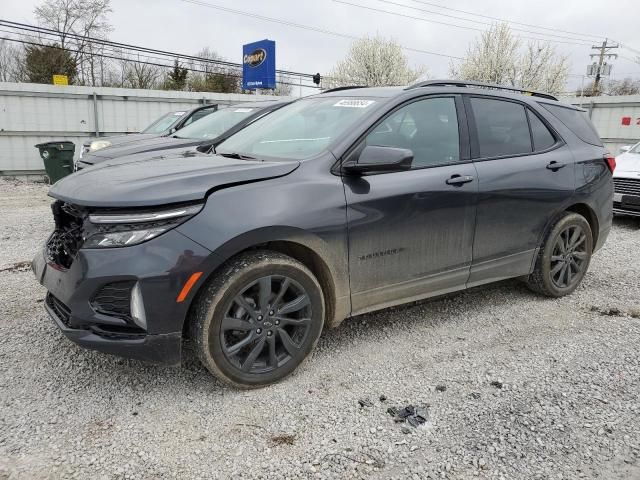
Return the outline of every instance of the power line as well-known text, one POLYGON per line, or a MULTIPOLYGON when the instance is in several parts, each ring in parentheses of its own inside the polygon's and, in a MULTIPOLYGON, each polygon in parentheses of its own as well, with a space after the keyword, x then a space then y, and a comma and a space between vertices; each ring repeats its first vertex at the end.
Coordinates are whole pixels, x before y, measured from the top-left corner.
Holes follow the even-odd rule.
MULTIPOLYGON (((174 66, 137 59, 133 59, 120 56, 110 55, 95 52, 90 55, 97 57, 123 61, 147 65, 170 69, 174 66)), ((57 48, 68 52, 77 53, 87 53, 80 50, 59 47, 55 47, 41 43, 24 40, 8 37, 0 37, 0 40, 10 41, 33 46, 57 48)), ((226 72, 213 72, 205 70, 202 70, 186 66, 188 67, 180 67, 188 71, 193 72, 226 76, 237 78, 242 78, 242 75, 226 72)), ((299 84, 287 82, 279 82, 277 83, 294 86, 300 86, 299 84)), ((313 85, 302 85, 306 88, 320 88, 320 87, 313 85)))
MULTIPOLYGON (((458 16, 436 12, 432 10, 428 10, 400 3, 390 0, 375 0, 382 3, 407 8, 425 13, 437 15, 464 21, 471 22, 487 26, 492 26, 495 24, 476 20, 463 18, 458 16)), ((549 33, 539 32, 512 27, 512 31, 518 31, 537 35, 553 37, 577 41, 592 41, 584 38, 567 37, 568 36, 549 33)), ((454 26, 462 27, 459 24, 454 26)), ((395 13, 394 11, 389 13, 395 13)))
POLYGON ((554 31, 583 37, 589 37, 593 39, 601 40, 603 37, 595 35, 574 32, 555 28, 546 27, 538 25, 519 22, 498 17, 491 16, 444 6, 421 0, 412 0, 413 2, 426 5, 432 6, 450 11, 454 11, 456 12, 506 23, 518 25, 550 31, 554 31))
MULTIPOLYGON (((342 0, 333 0, 334 2, 372 11, 378 12, 425 22, 449 26, 459 28, 483 32, 487 30, 484 29, 468 26, 453 24, 424 18, 390 11, 353 3, 342 0)), ((590 44, 581 42, 573 42, 561 40, 555 40, 540 38, 518 35, 519 37, 539 41, 545 41, 555 43, 559 43, 579 45, 590 46, 590 44)), ((182 0, 185 1, 192 1, 190 0, 182 0)))
MULTIPOLYGON (((67 33, 66 36, 73 39, 86 41, 98 45, 105 45, 113 47, 136 51, 147 54, 159 54, 165 56, 169 56, 178 59, 193 60, 242 69, 242 64, 223 60, 211 59, 190 55, 144 47, 91 37, 71 33, 67 33)), ((60 32, 48 28, 0 19, 0 25, 18 30, 27 31, 34 33, 49 35, 60 36, 60 32)), ((313 79, 313 74, 302 73, 284 70, 276 70, 277 74, 289 75, 309 78, 313 79)))
MULTIPOLYGON (((180 0, 183 2, 214 9, 226 12, 280 24, 292 27, 339 37, 346 38, 353 40, 359 40, 363 38, 356 36, 334 31, 293 22, 288 21, 244 11, 229 8, 209 3, 199 0, 180 0)), ((403 50, 455 59, 461 60, 464 58, 436 52, 428 51, 404 46, 400 46, 403 50)))

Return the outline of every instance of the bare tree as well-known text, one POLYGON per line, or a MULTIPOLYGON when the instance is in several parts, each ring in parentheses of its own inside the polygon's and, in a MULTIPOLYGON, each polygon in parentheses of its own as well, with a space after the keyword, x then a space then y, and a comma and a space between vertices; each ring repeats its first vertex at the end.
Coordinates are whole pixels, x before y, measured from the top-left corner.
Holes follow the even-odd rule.
POLYGON ((412 83, 425 74, 426 70, 424 67, 412 68, 408 65, 408 60, 402 51, 402 47, 394 39, 386 39, 378 35, 371 38, 365 38, 355 41, 344 59, 338 62, 333 69, 327 83, 331 86, 358 85, 379 86, 404 85, 412 83))
POLYGON ((112 28, 108 21, 108 14, 112 12, 110 0, 45 0, 42 4, 35 8, 34 14, 39 24, 45 27, 56 31, 59 38, 59 44, 61 48, 70 50, 79 69, 81 83, 98 84, 102 74, 98 69, 105 64, 98 55, 105 48, 90 42, 89 37, 104 39, 111 32, 112 28))
POLYGON ((523 46, 521 42, 511 31, 507 24, 494 25, 471 44, 467 51, 466 57, 460 63, 451 65, 450 72, 452 77, 465 80, 470 80, 514 86, 520 88, 539 90, 555 93, 560 93, 564 90, 568 74, 569 66, 567 57, 558 55, 554 47, 547 43, 541 42, 530 42, 523 46))
POLYGON ((0 40, 0 82, 17 82, 22 80, 23 67, 24 61, 24 50, 21 48, 11 44, 11 42, 4 40, 0 40))
POLYGON ((147 63, 143 57, 136 60, 125 60, 121 62, 122 70, 122 86, 127 88, 142 89, 149 89, 158 88, 163 73, 161 67, 147 63))
POLYGON ((587 97, 605 95, 617 96, 618 95, 640 95, 640 80, 635 80, 628 77, 621 80, 611 80, 604 82, 600 82, 597 90, 594 86, 594 82, 592 81, 580 91, 576 91, 576 96, 582 96, 587 97))
POLYGON ((606 88, 606 92, 610 95, 636 95, 640 94, 640 80, 638 79, 635 80, 628 77, 621 80, 612 80, 607 83, 606 88))
POLYGON ((188 81, 188 88, 192 91, 202 91, 232 93, 239 93, 241 90, 241 72, 235 69, 216 62, 225 61, 222 57, 209 47, 206 47, 195 54, 204 60, 190 61, 189 68, 193 70, 188 81))

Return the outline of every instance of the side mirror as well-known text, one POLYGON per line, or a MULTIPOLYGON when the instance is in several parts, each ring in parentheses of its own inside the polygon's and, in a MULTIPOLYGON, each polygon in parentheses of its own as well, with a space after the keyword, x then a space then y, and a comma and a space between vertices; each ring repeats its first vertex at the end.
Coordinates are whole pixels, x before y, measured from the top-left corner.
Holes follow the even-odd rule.
POLYGON ((630 151, 631 150, 631 146, 629 145, 625 145, 627 146, 621 146, 619 150, 620 150, 620 153, 625 153, 630 151))
POLYGON ((414 156, 412 151, 408 149, 382 146, 366 146, 362 151, 358 157, 357 162, 349 162, 343 165, 343 170, 350 174, 358 174, 378 172, 393 172, 410 170, 414 156))

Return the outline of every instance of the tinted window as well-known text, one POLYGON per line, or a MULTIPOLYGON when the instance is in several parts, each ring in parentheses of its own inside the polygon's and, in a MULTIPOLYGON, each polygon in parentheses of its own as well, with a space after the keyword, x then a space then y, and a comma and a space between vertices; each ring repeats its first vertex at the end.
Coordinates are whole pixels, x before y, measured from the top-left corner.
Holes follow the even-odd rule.
POLYGON ((554 145, 556 140, 554 136, 536 114, 528 110, 528 113, 531 129, 535 152, 547 149, 554 145))
POLYGON ((365 145, 387 146, 410 149, 414 153, 413 168, 418 168, 435 165, 452 163, 459 160, 459 137, 457 116, 454 98, 434 98, 414 102, 398 110, 389 116, 368 135, 365 140, 365 145))
POLYGON ((531 139, 524 106, 513 102, 482 98, 471 98, 471 103, 476 123, 481 158, 512 155, 532 152, 531 139))
POLYGON ((595 128, 587 116, 586 112, 564 107, 541 103, 541 105, 555 116, 577 136, 585 142, 598 146, 602 146, 602 143, 595 128))
POLYGON ((215 111, 215 108, 206 108, 208 109, 203 109, 196 112, 191 115, 184 124, 183 127, 188 125, 206 116, 215 111))

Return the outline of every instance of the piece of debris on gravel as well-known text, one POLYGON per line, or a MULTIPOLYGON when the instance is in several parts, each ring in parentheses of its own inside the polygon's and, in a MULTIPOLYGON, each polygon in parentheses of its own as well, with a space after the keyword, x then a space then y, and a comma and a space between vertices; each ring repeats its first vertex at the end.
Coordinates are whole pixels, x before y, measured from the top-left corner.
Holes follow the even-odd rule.
POLYGON ((427 422, 428 418, 428 406, 420 406, 408 405, 404 407, 389 407, 386 412, 393 417, 394 422, 399 423, 407 423, 413 427, 416 427, 427 422))
POLYGON ((367 399, 359 399, 358 402, 361 408, 367 407, 371 407, 374 405, 372 401, 370 399, 366 398, 367 399))
POLYGON ((440 384, 436 386, 435 389, 438 392, 445 392, 447 388, 446 385, 440 384))
POLYGON ((271 442, 275 445, 293 445, 295 442, 296 436, 293 434, 278 434, 270 437, 271 442))

